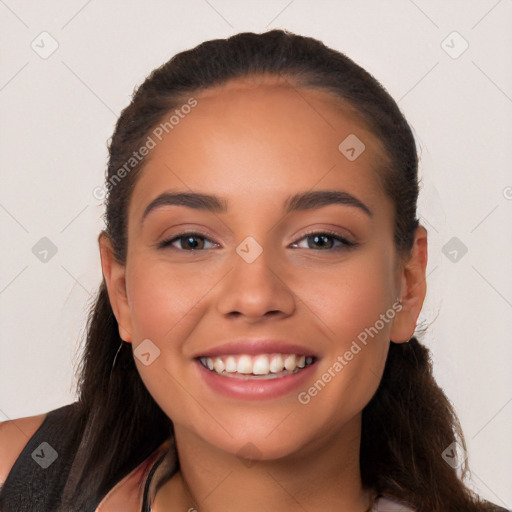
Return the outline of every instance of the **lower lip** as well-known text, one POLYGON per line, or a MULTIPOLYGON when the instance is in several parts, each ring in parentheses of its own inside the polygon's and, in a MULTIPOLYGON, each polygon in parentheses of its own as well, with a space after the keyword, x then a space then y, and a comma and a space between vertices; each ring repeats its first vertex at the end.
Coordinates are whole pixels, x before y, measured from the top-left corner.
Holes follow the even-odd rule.
POLYGON ((318 361, 306 366, 298 372, 294 374, 290 374, 283 377, 265 380, 261 379, 242 379, 222 376, 213 371, 208 369, 202 365, 200 361, 195 360, 200 374, 205 383, 216 392, 232 398, 249 399, 270 399, 282 396, 300 387, 304 386, 305 382, 309 379, 318 361))

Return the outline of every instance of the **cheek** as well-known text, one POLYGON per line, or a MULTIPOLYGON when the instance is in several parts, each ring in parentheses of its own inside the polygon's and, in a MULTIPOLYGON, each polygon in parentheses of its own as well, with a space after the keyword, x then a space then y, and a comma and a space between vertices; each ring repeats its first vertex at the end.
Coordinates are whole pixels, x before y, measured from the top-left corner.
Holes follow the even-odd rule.
POLYGON ((201 279, 188 271, 180 271, 172 267, 169 263, 157 258, 138 257, 134 255, 127 268, 128 293, 133 332, 135 362, 139 374, 145 386, 155 401, 169 417, 183 424, 188 424, 189 419, 182 411, 190 411, 190 395, 184 391, 184 384, 191 381, 183 361, 183 344, 198 321, 199 308, 197 306, 205 292, 201 279), (147 366, 137 356, 137 347, 145 339, 151 340, 159 350, 158 355, 147 366))
POLYGON ((304 295, 307 280, 309 293, 306 301, 313 312, 318 327, 327 339, 325 354, 318 372, 318 378, 311 388, 303 390, 302 403, 309 402, 306 406, 321 410, 338 425, 342 425, 364 408, 375 392, 379 384, 385 364, 389 343, 389 331, 395 311, 392 307, 393 290, 389 262, 377 252, 370 251, 355 258, 322 275, 316 275, 315 279, 305 279, 302 284, 304 295))
POLYGON ((138 259, 134 258, 131 265, 127 270, 128 293, 135 341, 149 338, 161 343, 174 337, 171 333, 182 330, 183 325, 187 324, 194 315, 194 310, 198 305, 208 289, 207 284, 199 273, 173 266, 163 260, 142 258, 138 259))
POLYGON ((197 272, 200 262, 193 265, 172 265, 162 257, 147 257, 142 254, 138 257, 133 254, 127 267, 127 277, 128 293, 133 332, 135 356, 137 352, 137 346, 144 340, 149 339, 157 346, 160 352, 151 364, 145 365, 136 356, 135 361, 140 376, 149 392, 165 413, 171 418, 183 424, 189 424, 190 419, 184 411, 190 411, 191 404, 190 393, 197 399, 201 396, 189 384, 193 382, 190 366, 184 353, 187 339, 194 336, 194 330, 201 321, 208 294, 218 279, 218 272, 197 272))
POLYGON ((308 305, 320 330, 341 350, 348 348, 353 340, 376 324, 380 334, 385 338, 391 326, 390 322, 378 321, 391 308, 393 295, 392 280, 390 273, 390 264, 386 259, 379 256, 378 251, 367 251, 354 256, 339 264, 327 266, 323 269, 314 273, 306 272, 300 273, 295 281, 296 294, 308 305))

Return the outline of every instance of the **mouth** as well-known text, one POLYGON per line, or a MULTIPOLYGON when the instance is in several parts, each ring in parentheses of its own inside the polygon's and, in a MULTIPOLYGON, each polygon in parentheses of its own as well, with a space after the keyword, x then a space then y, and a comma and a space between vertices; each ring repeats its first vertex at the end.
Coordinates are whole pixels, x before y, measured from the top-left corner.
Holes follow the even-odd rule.
POLYGON ((270 354, 240 354, 226 355, 211 357, 203 356, 195 358, 203 367, 216 374, 226 378, 246 380, 269 380, 282 378, 299 373, 316 362, 317 358, 313 355, 281 353, 272 353, 270 354))
POLYGON ((202 356, 194 358, 200 383, 205 386, 204 393, 214 393, 211 398, 221 395, 230 399, 243 400, 269 400, 288 396, 300 389, 304 389, 315 376, 319 358, 311 355, 282 353, 260 354, 242 354, 202 356))
POLYGON ((199 351, 191 355, 197 374, 199 384, 207 396, 214 400, 221 395, 225 398, 240 400, 268 400, 282 397, 287 400, 293 396, 293 392, 305 387, 316 375, 322 355, 313 351, 314 349, 289 339, 257 338, 237 338, 199 351))

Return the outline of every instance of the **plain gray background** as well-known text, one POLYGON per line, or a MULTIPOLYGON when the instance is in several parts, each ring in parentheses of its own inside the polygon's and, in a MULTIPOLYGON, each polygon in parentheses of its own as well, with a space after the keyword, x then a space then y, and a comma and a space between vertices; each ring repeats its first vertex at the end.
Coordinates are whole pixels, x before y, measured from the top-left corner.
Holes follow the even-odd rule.
POLYGON ((95 188, 102 185, 107 156, 106 145, 119 112, 128 104, 132 91, 150 71, 177 53, 203 41, 242 32, 283 28, 319 39, 346 54, 373 74, 397 101, 415 131, 421 153, 420 172, 422 183, 419 212, 429 235, 428 294, 420 321, 429 328, 423 340, 433 351, 436 377, 456 407, 466 436, 475 490, 502 506, 512 507, 512 437, 512 334, 512 171, 511 129, 512 97, 512 0, 419 1, 195 0, 186 2, 59 1, 36 2, 0 0, 1 58, 0 81, 2 184, 0 192, 1 254, 0 298, 1 318, 0 365, 0 420, 45 412, 75 400, 74 368, 83 340, 87 309, 101 280, 97 235, 102 228, 103 204, 92 195, 95 188))

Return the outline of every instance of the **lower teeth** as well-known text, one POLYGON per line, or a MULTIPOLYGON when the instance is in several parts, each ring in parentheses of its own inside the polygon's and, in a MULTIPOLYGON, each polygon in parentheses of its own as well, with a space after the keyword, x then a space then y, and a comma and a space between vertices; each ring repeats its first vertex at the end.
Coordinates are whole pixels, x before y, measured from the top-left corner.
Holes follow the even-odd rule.
POLYGON ((285 370, 281 372, 274 374, 270 373, 266 375, 240 374, 242 373, 229 373, 225 371, 217 375, 245 380, 253 379, 262 380, 266 380, 278 378, 288 375, 297 373, 302 369, 298 367, 292 371, 285 370))
POLYGON ((224 371, 221 373, 216 372, 215 370, 211 370, 205 366, 205 368, 214 373, 218 375, 226 377, 239 379, 244 380, 267 380, 279 378, 292 374, 295 374, 307 367, 311 365, 307 363, 304 368, 297 367, 292 371, 284 370, 278 373, 271 373, 264 375, 244 374, 236 372, 231 373, 224 371))

